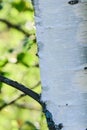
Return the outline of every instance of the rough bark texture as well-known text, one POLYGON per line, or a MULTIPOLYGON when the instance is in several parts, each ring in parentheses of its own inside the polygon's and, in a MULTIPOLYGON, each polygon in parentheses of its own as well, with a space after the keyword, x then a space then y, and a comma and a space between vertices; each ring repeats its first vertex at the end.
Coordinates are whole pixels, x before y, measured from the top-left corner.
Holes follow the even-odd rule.
POLYGON ((56 124, 62 123, 64 127, 61 129, 66 130, 87 130, 87 5, 86 0, 81 2, 82 1, 77 2, 76 4, 70 5, 68 0, 35 0, 35 16, 36 24, 37 36, 37 40, 39 48, 40 65, 41 75, 41 79, 43 88, 42 95, 42 100, 46 102, 48 110, 52 113, 53 117, 54 120, 56 124))

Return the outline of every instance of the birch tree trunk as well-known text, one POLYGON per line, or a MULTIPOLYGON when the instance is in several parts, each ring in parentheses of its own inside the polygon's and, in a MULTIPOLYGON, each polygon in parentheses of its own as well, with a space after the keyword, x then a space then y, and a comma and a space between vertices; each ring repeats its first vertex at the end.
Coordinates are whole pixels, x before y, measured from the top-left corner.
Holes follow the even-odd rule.
POLYGON ((63 130, 87 130, 87 5, 86 0, 81 1, 76 4, 72 5, 68 4, 68 0, 36 0, 34 1, 35 5, 35 16, 36 26, 37 40, 39 48, 40 72, 41 70, 41 80, 43 88, 42 91, 42 100, 46 102, 47 106, 47 109, 52 113, 55 124, 57 124, 62 123, 63 125, 63 130))

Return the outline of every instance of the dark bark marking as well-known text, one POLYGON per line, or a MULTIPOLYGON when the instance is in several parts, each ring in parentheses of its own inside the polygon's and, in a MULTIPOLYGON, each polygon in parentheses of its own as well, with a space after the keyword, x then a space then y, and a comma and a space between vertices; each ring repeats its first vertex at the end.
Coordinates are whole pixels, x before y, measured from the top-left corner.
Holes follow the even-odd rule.
POLYGON ((79 0, 72 0, 67 3, 73 5, 79 3, 79 0))

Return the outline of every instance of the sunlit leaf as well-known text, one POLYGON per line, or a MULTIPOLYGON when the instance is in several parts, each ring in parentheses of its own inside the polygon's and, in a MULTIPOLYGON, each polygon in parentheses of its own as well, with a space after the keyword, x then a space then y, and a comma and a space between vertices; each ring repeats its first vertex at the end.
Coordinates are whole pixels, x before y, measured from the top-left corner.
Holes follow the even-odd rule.
POLYGON ((0 67, 4 67, 8 62, 8 60, 6 59, 0 59, 0 67))
POLYGON ((30 6, 29 7, 29 2, 28 2, 24 0, 19 0, 21 1, 16 1, 12 2, 12 6, 18 10, 19 12, 29 10, 33 11, 32 10, 30 6))
POLYGON ((19 54, 18 53, 17 59, 19 63, 21 63, 27 67, 28 67, 34 64, 35 56, 29 53, 30 52, 23 53, 23 52, 19 54))
POLYGON ((26 121, 22 128, 22 130, 38 130, 34 125, 34 124, 28 121, 26 121))
MULTIPOLYGON (((0 71, 0 75, 5 76, 9 74, 5 71, 5 73, 1 67, 0 71)), ((2 88, 3 87, 3 83, 1 81, 0 84, 0 93, 2 88)))

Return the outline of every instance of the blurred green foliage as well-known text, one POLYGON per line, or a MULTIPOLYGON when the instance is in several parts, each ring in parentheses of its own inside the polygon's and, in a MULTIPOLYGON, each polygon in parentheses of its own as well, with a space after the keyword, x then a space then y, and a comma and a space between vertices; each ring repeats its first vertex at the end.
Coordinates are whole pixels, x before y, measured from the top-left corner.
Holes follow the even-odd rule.
MULTIPOLYGON (((40 75, 38 62, 37 51, 37 47, 35 34, 34 13, 33 7, 30 1, 28 0, 0 0, 0 74, 8 77, 18 82, 23 84, 38 93, 41 93, 40 75)), ((0 82, 0 130, 45 130, 47 129, 46 122, 45 118, 41 110, 41 106, 35 101, 34 100, 27 96, 20 97, 21 94, 21 92, 15 89, 0 82), (9 105, 6 105, 15 99, 16 99, 17 100, 9 105), (2 107, 5 103, 6 106, 2 108, 2 107), (18 97, 19 97, 21 98, 19 100, 18 97)))

